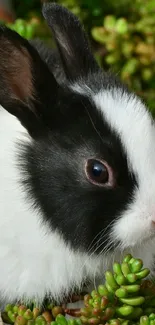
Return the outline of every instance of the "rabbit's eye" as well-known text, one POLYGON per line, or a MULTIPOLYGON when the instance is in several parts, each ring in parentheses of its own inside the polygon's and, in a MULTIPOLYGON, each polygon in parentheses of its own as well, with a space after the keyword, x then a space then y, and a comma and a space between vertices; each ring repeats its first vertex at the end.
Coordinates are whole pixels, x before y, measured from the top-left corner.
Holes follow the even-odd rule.
POLYGON ((111 179, 112 173, 110 167, 105 163, 101 161, 93 159, 88 159, 86 163, 86 170, 85 168, 86 175, 89 181, 94 184, 102 186, 103 185, 108 185, 112 186, 111 179))

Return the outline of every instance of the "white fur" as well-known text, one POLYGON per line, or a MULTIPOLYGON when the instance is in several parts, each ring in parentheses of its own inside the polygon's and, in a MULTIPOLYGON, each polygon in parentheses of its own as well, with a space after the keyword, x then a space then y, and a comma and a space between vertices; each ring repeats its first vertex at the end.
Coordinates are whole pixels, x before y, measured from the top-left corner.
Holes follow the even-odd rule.
MULTIPOLYGON (((107 92, 102 92, 99 94, 94 96, 94 101, 97 106, 103 113, 104 117, 110 125, 119 135, 127 155, 129 167, 134 173, 138 179, 138 186, 134 194, 133 202, 128 207, 127 211, 120 216, 113 228, 113 235, 122 241, 122 247, 133 246, 142 242, 146 239, 155 237, 155 225, 151 222, 155 220, 155 126, 148 112, 145 107, 139 99, 131 95, 130 98, 127 94, 119 92, 119 90, 115 90, 113 93, 107 92)), ((155 246, 155 239, 152 247, 153 253, 155 246)))
POLYGON ((138 180, 138 186, 135 191, 132 202, 124 212, 118 218, 114 224, 111 234, 111 238, 115 238, 121 241, 121 245, 122 249, 127 249, 130 247, 136 247, 141 246, 141 252, 145 249, 147 256, 147 263, 150 264, 149 259, 153 261, 153 256, 155 249, 155 224, 151 221, 155 222, 155 124, 145 106, 138 97, 122 92, 121 89, 114 89, 111 91, 106 91, 102 90, 96 94, 86 85, 75 84, 71 88, 78 93, 82 93, 88 96, 102 113, 104 118, 108 124, 119 136, 125 151, 127 155, 128 165, 131 172, 134 172, 138 180))
MULTIPOLYGON (((8 301, 25 296, 26 299, 36 298, 39 302, 43 300, 45 294, 51 291, 53 296, 56 298, 60 296, 63 290, 67 293, 71 290, 74 284, 81 286, 83 280, 88 276, 95 280, 95 273, 102 275, 104 270, 113 262, 114 256, 104 257, 94 257, 91 253, 87 254, 83 254, 79 252, 74 252, 66 244, 58 233, 51 233, 47 227, 42 225, 39 214, 34 211, 27 201, 25 194, 19 184, 20 172, 16 166, 17 156, 16 142, 19 140, 26 141, 32 141, 17 119, 8 113, 1 106, 0 111, 0 228, 0 294, 8 301)), ((137 116, 137 121, 135 114, 131 124, 130 112, 128 110, 123 116, 123 101, 118 97, 117 101, 113 101, 112 97, 107 93, 104 92, 93 98, 96 104, 103 112, 111 126, 123 133, 124 145, 129 147, 128 155, 131 160, 132 167, 139 173, 141 186, 139 191, 135 192, 135 203, 129 209, 127 213, 118 221, 113 230, 114 235, 123 241, 124 245, 131 246, 141 239, 143 236, 147 237, 152 232, 151 225, 152 212, 154 207, 153 200, 153 190, 155 194, 155 183, 153 169, 153 163, 155 159, 153 147, 153 143, 154 128, 150 125, 150 120, 144 113, 144 130, 141 118, 137 116), (145 137, 141 146, 140 140, 145 131, 145 137), (145 179, 146 173, 149 178, 145 179), (133 145, 137 146, 136 151, 133 145), (145 170, 146 165, 149 171, 145 170), (125 124, 121 125, 123 120, 125 124), (140 128, 137 127, 137 122, 140 128), (151 157, 146 155, 150 155, 151 150, 151 157), (145 174, 142 175, 143 170, 145 174)), ((137 247, 132 252, 138 257, 143 257, 145 264, 150 268, 152 261, 152 253, 148 248, 151 243, 147 243, 143 250, 137 247)), ((120 252, 116 250, 115 255, 116 259, 120 260, 121 256, 120 252)), ((131 112, 136 102, 133 101, 132 106, 130 103, 131 112)))

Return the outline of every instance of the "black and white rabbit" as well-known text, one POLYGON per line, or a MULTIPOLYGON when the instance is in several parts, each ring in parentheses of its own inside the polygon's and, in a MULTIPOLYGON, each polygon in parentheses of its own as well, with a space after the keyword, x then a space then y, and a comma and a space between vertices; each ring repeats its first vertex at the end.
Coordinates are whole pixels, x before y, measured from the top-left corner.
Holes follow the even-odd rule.
POLYGON ((52 58, 47 62, 35 47, 16 33, 5 27, 0 27, 0 193, 0 296, 8 302, 23 298, 42 301, 46 295, 59 299, 63 294, 67 294, 76 286, 80 288, 85 281, 96 282, 103 274, 103 270, 109 267, 115 258, 119 260, 126 251, 143 258, 145 265, 153 269, 153 256, 155 248, 155 124, 150 114, 139 98, 129 92, 125 86, 113 75, 104 73, 98 66, 90 50, 86 36, 77 18, 66 9, 56 4, 46 4, 43 8, 43 14, 53 33, 61 60, 59 67, 64 77, 62 82, 56 78, 52 72, 52 58))

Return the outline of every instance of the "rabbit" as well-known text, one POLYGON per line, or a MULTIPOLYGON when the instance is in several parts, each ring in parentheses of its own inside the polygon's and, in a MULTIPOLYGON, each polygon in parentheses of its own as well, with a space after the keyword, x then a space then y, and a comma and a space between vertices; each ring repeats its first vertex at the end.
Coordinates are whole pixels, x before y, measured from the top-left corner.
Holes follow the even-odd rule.
POLYGON ((127 252, 144 260, 144 265, 154 271, 155 224, 155 126, 153 118, 145 104, 120 81, 119 77, 109 72, 104 72, 98 65, 92 53, 86 32, 76 16, 62 6, 54 3, 45 3, 41 9, 57 45, 58 61, 51 50, 47 51, 21 37, 14 31, 4 26, 0 26, 0 162, 0 289, 1 301, 9 303, 21 300, 28 301, 34 299, 41 304, 46 296, 59 301, 75 290, 80 290, 85 283, 93 287, 103 280, 104 270, 110 269, 114 260, 119 262, 127 252))

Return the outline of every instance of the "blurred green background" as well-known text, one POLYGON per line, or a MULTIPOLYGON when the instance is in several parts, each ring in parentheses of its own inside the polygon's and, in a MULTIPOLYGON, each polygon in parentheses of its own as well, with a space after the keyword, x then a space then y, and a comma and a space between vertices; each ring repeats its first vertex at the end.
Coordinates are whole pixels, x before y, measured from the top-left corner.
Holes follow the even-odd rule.
MULTIPOLYGON (((56 0, 55 2, 59 3, 65 6, 78 16, 83 23, 89 35, 95 55, 100 65, 105 69, 110 69, 116 72, 127 85, 142 97, 148 105, 150 109, 155 115, 155 0, 67 0, 56 0)), ((13 7, 15 12, 15 20, 8 25, 20 34, 28 39, 38 37, 42 38, 52 46, 51 35, 41 15, 41 9, 42 3, 46 0, 12 0, 13 7)))

